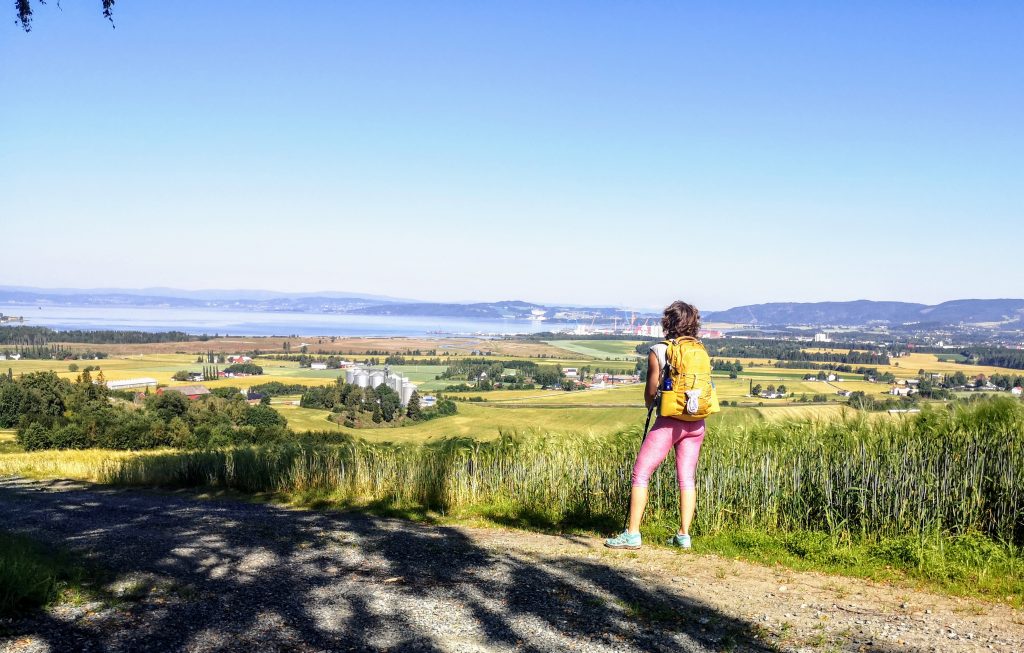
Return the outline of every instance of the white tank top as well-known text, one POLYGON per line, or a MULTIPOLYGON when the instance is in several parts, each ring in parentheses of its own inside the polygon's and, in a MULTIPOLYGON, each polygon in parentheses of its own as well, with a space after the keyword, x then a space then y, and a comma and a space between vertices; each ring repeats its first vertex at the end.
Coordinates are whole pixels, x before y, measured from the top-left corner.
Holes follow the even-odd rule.
POLYGON ((667 344, 660 342, 651 346, 650 350, 655 353, 661 369, 663 370, 666 365, 667 344))

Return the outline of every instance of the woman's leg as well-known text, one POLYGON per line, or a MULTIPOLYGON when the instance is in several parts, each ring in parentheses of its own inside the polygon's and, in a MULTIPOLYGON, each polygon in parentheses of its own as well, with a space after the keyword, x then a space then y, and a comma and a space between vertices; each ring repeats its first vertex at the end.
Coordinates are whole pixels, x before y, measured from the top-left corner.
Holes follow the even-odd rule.
POLYGON ((632 533, 638 533, 643 514, 647 504, 648 494, 648 485, 650 477, 657 468, 664 460, 672 446, 674 435, 674 429, 672 424, 663 422, 664 418, 658 418, 642 444, 636 460, 632 474, 632 485, 627 532, 632 533))
POLYGON ((683 431, 677 438, 675 443, 676 455, 677 477, 680 488, 680 527, 679 534, 687 536, 695 514, 696 502, 695 478, 698 459, 705 432, 704 421, 687 423, 683 431))

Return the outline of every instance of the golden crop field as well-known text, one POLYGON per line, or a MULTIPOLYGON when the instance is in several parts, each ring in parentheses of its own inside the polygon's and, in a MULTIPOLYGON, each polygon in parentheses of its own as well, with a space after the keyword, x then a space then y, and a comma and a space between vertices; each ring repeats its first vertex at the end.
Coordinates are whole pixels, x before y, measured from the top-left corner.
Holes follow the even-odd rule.
POLYGON ((899 378, 916 378, 919 370, 923 369, 930 373, 948 373, 960 371, 969 376, 975 376, 979 374, 990 375, 994 373, 1020 373, 1020 370, 1013 370, 985 365, 975 365, 948 361, 946 362, 939 361, 937 354, 923 353, 911 353, 911 354, 892 359, 892 365, 879 367, 879 371, 890 371, 899 378))

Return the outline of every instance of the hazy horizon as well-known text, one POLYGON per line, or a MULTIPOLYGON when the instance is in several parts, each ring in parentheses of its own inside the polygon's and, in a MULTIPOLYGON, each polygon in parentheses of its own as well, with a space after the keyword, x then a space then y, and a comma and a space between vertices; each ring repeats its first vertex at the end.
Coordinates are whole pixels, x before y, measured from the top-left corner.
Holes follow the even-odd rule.
POLYGON ((665 4, 357 5, 317 2, 286 12, 266 0, 238 7, 194 2, 116 5, 112 28, 92 3, 36 4, 32 33, 23 33, 11 16, 0 40, 0 74, 6 94, 0 112, 0 200, 5 284, 41 287, 118 286, 201 288, 261 288, 285 293, 337 287, 357 293, 446 302, 521 300, 541 303, 657 307, 678 295, 710 310, 767 302, 871 300, 934 304, 953 299, 1020 297, 1024 274, 1017 261, 1024 175, 1024 86, 1023 4, 1002 2, 974 5, 779 3, 758 9, 665 4))
MULTIPOLYGON (((413 297, 397 297, 353 291, 328 289, 312 290, 282 291, 265 288, 194 288, 150 287, 76 287, 70 286, 52 287, 0 285, 0 290, 31 290, 56 293, 60 291, 127 293, 140 295, 147 291, 153 291, 169 297, 182 297, 171 292, 205 294, 222 299, 243 299, 246 294, 325 296, 350 297, 356 298, 363 297, 394 301, 450 303, 454 304, 499 302, 506 301, 521 301, 546 305, 633 308, 639 310, 661 310, 662 305, 619 304, 608 302, 583 303, 562 301, 541 302, 527 297, 514 296, 485 299, 453 299, 429 300, 413 297), (238 297, 230 294, 238 292, 238 297)), ((932 305, 961 300, 975 300, 1024 299, 1024 295, 1008 296, 998 297, 952 297, 935 303, 923 302, 912 299, 879 300, 868 297, 820 300, 822 302, 836 302, 873 301, 877 302, 892 301, 916 304, 932 305)), ((721 311, 746 305, 737 304, 728 306, 701 305, 703 311, 721 311)), ((778 303, 820 303, 816 302, 801 302, 794 300, 778 300, 771 302, 751 302, 751 304, 778 303)))

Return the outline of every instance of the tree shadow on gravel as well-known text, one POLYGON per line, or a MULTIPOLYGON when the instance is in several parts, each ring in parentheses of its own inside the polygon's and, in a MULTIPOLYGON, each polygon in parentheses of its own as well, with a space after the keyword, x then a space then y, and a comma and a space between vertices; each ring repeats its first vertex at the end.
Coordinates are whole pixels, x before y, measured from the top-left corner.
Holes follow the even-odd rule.
POLYGON ((481 547, 459 530, 350 513, 319 513, 230 501, 203 501, 179 495, 0 480, 0 526, 76 551, 118 575, 151 575, 172 588, 159 594, 147 589, 133 600, 73 621, 45 612, 9 624, 9 637, 36 636, 53 650, 154 651, 460 650, 468 648, 506 650, 776 651, 756 638, 754 626, 677 592, 649 586, 629 574, 590 558, 568 559, 481 547))

